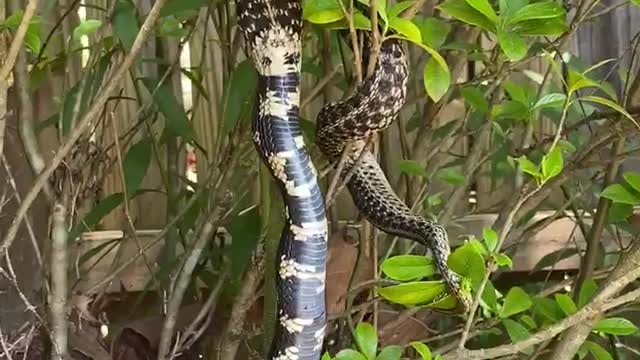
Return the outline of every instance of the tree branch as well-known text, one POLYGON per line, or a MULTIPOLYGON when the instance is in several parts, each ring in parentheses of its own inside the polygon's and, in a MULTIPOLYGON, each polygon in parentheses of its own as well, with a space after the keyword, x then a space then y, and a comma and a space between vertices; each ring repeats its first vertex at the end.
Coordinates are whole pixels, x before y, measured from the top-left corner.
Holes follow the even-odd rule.
POLYGON ((13 68, 28 29, 29 22, 35 13, 39 2, 39 0, 29 0, 22 18, 21 22, 18 27, 15 35, 11 44, 5 61, 0 68, 0 81, 4 83, 12 68, 13 68))

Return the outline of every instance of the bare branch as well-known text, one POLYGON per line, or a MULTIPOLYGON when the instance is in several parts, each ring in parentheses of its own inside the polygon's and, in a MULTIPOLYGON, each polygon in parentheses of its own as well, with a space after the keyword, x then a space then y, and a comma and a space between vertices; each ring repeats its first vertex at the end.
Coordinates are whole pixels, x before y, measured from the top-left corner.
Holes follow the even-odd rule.
POLYGON ((0 68, 0 81, 4 83, 12 68, 13 68, 20 49, 23 43, 28 27, 29 23, 37 8, 39 0, 29 0, 23 15, 22 19, 11 44, 5 61, 0 68))

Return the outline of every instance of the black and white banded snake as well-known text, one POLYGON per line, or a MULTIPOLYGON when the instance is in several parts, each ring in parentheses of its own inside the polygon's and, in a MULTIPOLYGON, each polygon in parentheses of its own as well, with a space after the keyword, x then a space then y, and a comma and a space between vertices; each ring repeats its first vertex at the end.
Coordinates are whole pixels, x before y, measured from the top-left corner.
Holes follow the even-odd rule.
MULTIPOLYGON (((325 329, 325 283, 328 230, 323 198, 315 170, 305 147, 299 122, 300 82, 303 21, 300 0, 236 0, 239 27, 250 50, 250 56, 259 75, 257 98, 252 125, 253 140, 260 157, 267 164, 281 191, 285 203, 286 219, 278 250, 277 309, 278 318, 269 358, 279 360, 319 360, 325 329)), ((437 267, 449 290, 458 300, 458 312, 465 312, 470 302, 461 289, 461 278, 447 267, 447 260, 450 250, 446 232, 442 227, 413 214, 393 191, 375 158, 365 147, 366 139, 371 135, 386 128, 397 116, 405 101, 408 75, 408 69, 403 49, 397 40, 387 40, 382 45, 375 72, 363 82, 351 97, 342 102, 325 105, 317 117, 316 142, 321 151, 332 161, 339 159, 346 145, 350 147, 342 177, 353 167, 363 151, 359 165, 347 185, 357 207, 368 221, 383 231, 419 242, 431 250, 437 267)))

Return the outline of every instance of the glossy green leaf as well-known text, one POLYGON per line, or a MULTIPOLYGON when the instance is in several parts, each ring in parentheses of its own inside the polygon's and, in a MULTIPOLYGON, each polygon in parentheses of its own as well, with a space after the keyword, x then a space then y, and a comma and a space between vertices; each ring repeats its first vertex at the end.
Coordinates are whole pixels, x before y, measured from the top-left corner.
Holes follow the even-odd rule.
POLYGON ((307 16, 306 20, 312 23, 317 24, 325 24, 340 20, 344 18, 344 14, 341 9, 335 8, 337 9, 332 9, 315 12, 307 16))
POLYGON ((382 271, 388 278, 400 281, 409 281, 424 278, 432 275, 436 273, 436 269, 432 258, 418 255, 401 255, 387 258, 380 266, 382 271))
POLYGON ((467 243, 453 251, 450 255, 447 262, 449 266, 452 270, 460 275, 471 279, 473 288, 477 289, 482 281, 483 281, 486 270, 486 265, 483 257, 476 247, 474 245, 467 243))
POLYGON ((503 267, 512 268, 513 264, 512 259, 508 256, 502 253, 499 253, 494 255, 495 262, 501 267, 503 267))
POLYGON ((555 18, 561 17, 565 15, 565 10, 561 5, 554 1, 533 3, 525 6, 519 10, 512 16, 508 19, 507 23, 511 24, 529 20, 535 20, 555 18))
POLYGON ((564 314, 568 316, 573 314, 577 311, 577 307, 572 298, 566 294, 564 294, 556 293, 554 297, 559 306, 562 310, 564 314))
POLYGON ((487 99, 485 95, 481 90, 476 87, 463 87, 460 91, 466 103, 470 105, 473 109, 482 113, 487 113, 489 109, 489 104, 487 99))
POLYGON ((626 220, 633 214, 633 210, 634 206, 629 204, 625 204, 616 202, 613 202, 611 205, 609 210, 607 214, 607 223, 612 224, 621 222, 626 220))
POLYGON ((166 128, 175 135, 181 137, 186 143, 195 140, 195 133, 185 113, 184 109, 175 96, 169 84, 163 83, 160 87, 156 89, 158 83, 157 80, 149 78, 144 78, 143 82, 148 91, 153 94, 153 98, 160 112, 164 115, 166 122, 166 128))
POLYGON ((333 360, 331 356, 328 352, 326 352, 322 355, 321 360, 333 360))
POLYGON ((395 345, 391 345, 384 348, 377 357, 376 360, 399 360, 401 357, 403 351, 402 347, 395 345))
POLYGON ((73 41, 79 41, 83 36, 88 35, 96 31, 102 26, 102 22, 99 20, 93 19, 89 19, 80 22, 76 27, 73 32, 73 41))
POLYGON ((578 306, 581 308, 585 306, 595 295, 598 289, 596 282, 592 279, 585 280, 580 289, 578 299, 578 306))
POLYGON ((502 309, 500 310, 499 317, 504 318, 520 313, 529 309, 533 304, 528 294, 523 290, 519 287, 512 287, 507 294, 502 309))
POLYGON ((151 141, 143 140, 130 147, 123 160, 123 169, 127 194, 127 197, 130 198, 137 192, 141 183, 145 176, 151 162, 152 148, 151 141))
POLYGON ((415 176, 426 176, 426 171, 423 165, 418 162, 414 160, 399 160, 398 163, 400 171, 408 175, 415 176))
POLYGON ((427 61, 424 68, 423 75, 424 85, 427 92, 434 102, 438 102, 442 98, 449 88, 451 80, 448 68, 443 68, 439 62, 433 57, 427 61))
POLYGON ((551 36, 564 34, 568 29, 565 19, 560 18, 555 19, 539 20, 532 20, 520 22, 511 29, 522 36, 544 36, 549 35, 551 36))
POLYGON ((628 184, 635 190, 639 192, 640 192, 640 174, 635 172, 627 172, 623 174, 623 177, 628 184))
POLYGON ((500 17, 504 19, 508 18, 528 4, 529 0, 499 0, 499 5, 500 17))
POLYGON ((410 344, 416 351, 420 356, 421 360, 431 360, 432 358, 431 352, 428 346, 420 342, 415 341, 410 343, 410 344))
POLYGON ((497 23, 498 19, 497 15, 488 0, 466 0, 467 3, 482 14, 493 23, 497 23))
POLYGON ((640 205, 640 195, 627 189, 627 188, 620 184, 613 184, 604 189, 600 196, 611 200, 615 202, 632 205, 640 205))
POLYGON ((248 109, 252 105, 249 101, 253 98, 249 89, 255 89, 257 83, 258 75, 252 64, 252 60, 246 59, 237 65, 232 74, 230 83, 225 94, 225 103, 223 113, 223 120, 222 133, 227 134, 236 126, 244 109, 248 109))
POLYGON ((638 327, 628 320, 624 318, 618 317, 610 318, 603 319, 597 322, 593 329, 595 331, 596 331, 611 335, 617 335, 624 336, 633 334, 638 331, 638 327))
POLYGON ((442 312, 450 312, 455 311, 458 305, 458 301, 455 296, 451 294, 444 295, 445 296, 423 306, 427 308, 436 309, 442 312))
POLYGON ((538 100, 534 106, 534 109, 557 108, 561 108, 566 99, 566 95, 561 93, 552 93, 543 96, 538 100))
POLYGON ((368 360, 365 356, 358 352, 358 351, 350 349, 344 349, 337 353, 334 359, 339 360, 368 360))
POLYGON ((535 311, 547 319, 554 322, 564 318, 564 313, 557 303, 553 299, 539 297, 535 299, 534 306, 535 311))
POLYGON ((437 49, 444 44, 445 41, 451 30, 451 25, 437 18, 433 17, 429 17, 424 20, 420 29, 421 29, 422 38, 425 44, 426 44, 434 49, 437 49))
POLYGON ((534 319, 530 316, 526 314, 524 314, 520 316, 520 321, 526 325, 529 329, 533 330, 537 328, 537 325, 534 319))
POLYGON ((488 227, 484 227, 482 231, 484 241, 486 246, 489 251, 493 251, 497 248, 496 247, 498 240, 498 236, 494 229, 488 227))
POLYGON ((124 199, 123 193, 114 193, 99 201, 94 208, 93 208, 73 227, 69 233, 69 240, 72 241, 79 237, 82 232, 90 231, 107 215, 116 208, 123 203, 124 199))
POLYGON ((522 171, 527 174, 537 179, 542 177, 542 175, 539 170, 537 165, 532 162, 528 159, 527 159, 525 155, 523 155, 520 157, 515 159, 518 163, 522 171))
POLYGON ((477 26, 489 31, 495 31, 496 27, 494 23, 479 11, 474 8, 464 0, 448 0, 436 7, 447 15, 465 23, 477 26))
MULTIPOLYGON (((530 332, 524 326, 517 322, 509 319, 503 319, 502 322, 510 338, 513 343, 527 339, 530 335, 530 332)), ((521 350, 523 352, 530 355, 534 349, 530 346, 529 348, 521 350)))
POLYGON ((311 23, 322 24, 330 23, 344 18, 344 14, 337 0, 311 0, 304 2, 303 8, 303 18, 311 23))
POLYGON ((420 44, 422 43, 422 37, 420 29, 411 21, 407 19, 397 17, 389 20, 389 24, 390 28, 394 30, 398 33, 404 36, 408 39, 415 43, 420 44))
POLYGON ((371 360, 375 360, 377 351, 378 341, 377 334, 376 330, 371 324, 362 322, 357 325, 355 333, 356 337, 356 342, 361 353, 364 354, 367 359, 371 360))
POLYGON ((389 9, 387 15, 389 20, 390 20, 396 17, 400 16, 400 14, 412 6, 417 1, 413 0, 408 0, 410 1, 402 1, 395 4, 389 9))
POLYGON ((590 341, 585 341, 583 344, 586 349, 592 354, 595 359, 596 360, 613 360, 613 358, 611 354, 605 349, 598 344, 594 342, 590 341))
POLYGON ((117 0, 115 5, 111 23, 114 34, 120 41, 125 49, 128 51, 130 50, 138 33, 139 29, 138 22, 136 16, 136 8, 130 0, 117 0))
POLYGON ((442 281, 422 281, 418 282, 411 282, 377 289, 378 292, 382 297, 391 302, 404 305, 416 305, 428 303, 434 300, 437 296, 446 291, 446 287, 442 281))
POLYGON ((546 181, 554 177, 559 174, 562 170, 564 165, 562 151, 559 146, 555 146, 549 153, 544 156, 541 165, 542 169, 543 181, 546 181))
POLYGON ((497 291, 494 286, 492 282, 493 281, 488 280, 482 295, 482 300, 491 310, 495 312, 497 310, 498 300, 498 296, 497 291))
POLYGON ((578 250, 575 248, 566 248, 564 249, 556 250, 542 257, 534 267, 532 271, 539 271, 547 267, 552 266, 559 262, 563 260, 571 257, 578 253, 578 250))
POLYGON ((498 30, 498 39, 500 47, 508 58, 512 61, 516 61, 520 60, 526 56, 528 50, 528 46, 524 39, 518 34, 510 31, 506 31, 498 30))

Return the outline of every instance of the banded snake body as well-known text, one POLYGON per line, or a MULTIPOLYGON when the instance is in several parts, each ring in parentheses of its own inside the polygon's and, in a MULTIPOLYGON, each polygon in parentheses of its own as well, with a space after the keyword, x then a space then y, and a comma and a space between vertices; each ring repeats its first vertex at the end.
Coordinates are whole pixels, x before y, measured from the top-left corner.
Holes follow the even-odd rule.
MULTIPOLYGON (((299 0, 236 0, 237 6, 238 24, 250 49, 250 56, 259 75, 256 104, 252 124, 253 141, 260 157, 268 166, 280 189, 285 203, 286 222, 281 235, 277 258, 277 318, 273 341, 268 358, 276 360, 316 360, 320 358, 325 330, 325 285, 328 230, 323 198, 317 179, 317 175, 304 144, 299 122, 300 82, 302 39, 302 12, 299 0)), ((364 148, 366 139, 371 135, 386 128, 397 116, 405 101, 407 84, 408 69, 403 49, 396 40, 387 40, 382 45, 375 72, 363 82, 351 97, 342 102, 325 105, 318 115, 316 139, 318 147, 331 161, 339 158, 347 145, 349 152, 342 176, 346 175, 360 159, 358 165, 347 185, 355 204, 369 222, 383 231, 417 241, 429 247, 436 261, 436 265, 450 291, 457 299, 461 312, 468 307, 468 299, 461 291, 459 277, 449 269, 446 263, 450 250, 446 233, 442 227, 413 214, 407 206, 396 196, 373 155, 364 148)))

